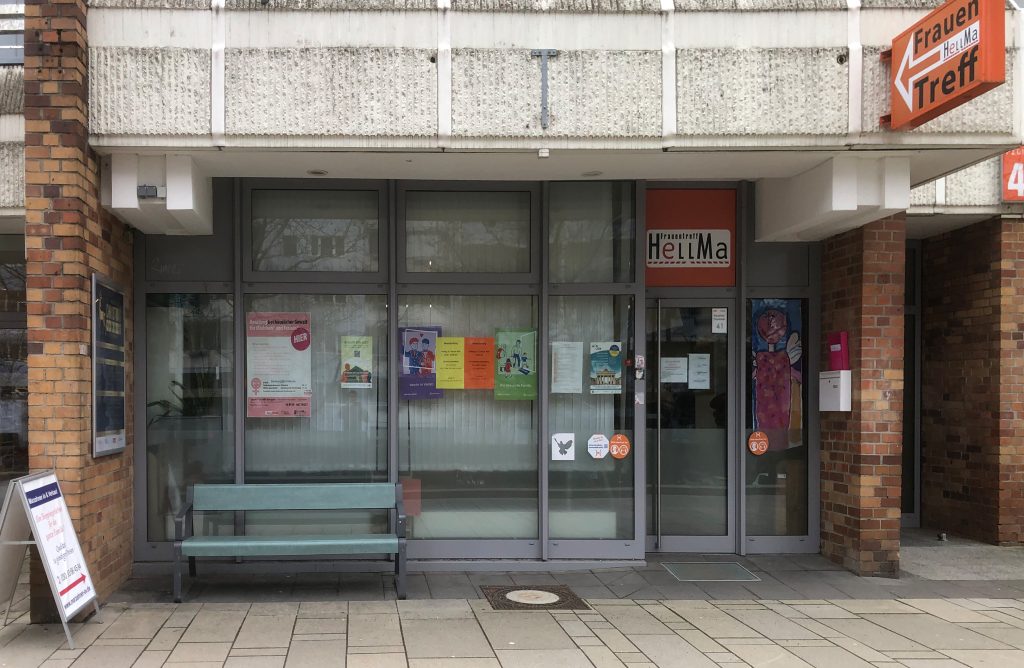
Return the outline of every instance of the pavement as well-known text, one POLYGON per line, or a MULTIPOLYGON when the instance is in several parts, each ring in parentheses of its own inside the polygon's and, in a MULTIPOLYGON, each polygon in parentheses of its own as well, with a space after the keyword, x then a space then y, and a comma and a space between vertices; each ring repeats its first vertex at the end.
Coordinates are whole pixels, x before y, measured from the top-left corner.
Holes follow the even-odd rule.
POLYGON ((697 668, 733 667, 796 668, 1024 668, 1024 548, 1002 548, 955 540, 941 543, 926 532, 905 535, 901 578, 859 578, 814 555, 731 556, 727 555, 651 555, 644 567, 543 573, 411 573, 409 601, 395 601, 390 578, 377 574, 213 575, 193 581, 183 604, 170 602, 168 578, 133 578, 102 607, 100 613, 73 627, 75 649, 69 649, 60 626, 27 624, 27 576, 18 590, 10 622, 0 630, 0 667, 250 666, 254 667, 333 666, 356 668, 550 668, 650 666, 697 668), (589 603, 588 611, 496 611, 481 596, 481 585, 567 585, 589 603), (680 582, 662 565, 662 561, 737 561, 760 579, 749 582, 680 582))

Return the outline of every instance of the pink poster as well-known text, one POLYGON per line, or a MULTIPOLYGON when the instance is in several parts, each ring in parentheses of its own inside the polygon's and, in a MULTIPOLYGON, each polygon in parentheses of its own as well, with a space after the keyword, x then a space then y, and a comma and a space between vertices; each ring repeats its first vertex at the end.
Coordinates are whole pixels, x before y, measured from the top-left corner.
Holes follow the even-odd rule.
POLYGON ((268 312, 253 312, 247 314, 246 334, 247 370, 247 418, 275 417, 311 417, 311 338, 309 313, 268 312))

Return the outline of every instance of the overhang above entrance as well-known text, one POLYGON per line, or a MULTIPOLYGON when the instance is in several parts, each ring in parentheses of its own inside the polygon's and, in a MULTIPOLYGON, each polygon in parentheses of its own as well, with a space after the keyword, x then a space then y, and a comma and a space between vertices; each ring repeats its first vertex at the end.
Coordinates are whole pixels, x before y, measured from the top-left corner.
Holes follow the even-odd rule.
POLYGON ((212 233, 212 186, 210 177, 203 173, 189 155, 141 155, 133 153, 117 153, 104 160, 101 176, 101 202, 103 206, 134 227, 147 234, 207 235, 212 233))

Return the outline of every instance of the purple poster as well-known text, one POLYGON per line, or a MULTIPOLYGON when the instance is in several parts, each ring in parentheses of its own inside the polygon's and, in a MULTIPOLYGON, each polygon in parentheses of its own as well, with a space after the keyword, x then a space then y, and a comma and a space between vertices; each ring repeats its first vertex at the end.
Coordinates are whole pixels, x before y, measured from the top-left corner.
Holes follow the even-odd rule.
POLYGON ((400 399, 416 400, 440 398, 444 396, 443 390, 436 389, 435 360, 436 339, 441 335, 441 326, 429 326, 427 327, 399 327, 399 337, 401 361, 399 384, 400 399))

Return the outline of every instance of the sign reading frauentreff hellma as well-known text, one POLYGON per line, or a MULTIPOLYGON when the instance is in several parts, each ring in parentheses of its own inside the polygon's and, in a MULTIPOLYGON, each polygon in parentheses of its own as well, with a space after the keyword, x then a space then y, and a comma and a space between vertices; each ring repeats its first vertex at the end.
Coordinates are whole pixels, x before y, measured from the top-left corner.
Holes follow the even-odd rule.
POLYGON ((912 129, 1003 83, 1005 79, 1005 13, 1003 0, 951 0, 933 11, 895 38, 892 43, 891 103, 890 128, 896 130, 912 129))

